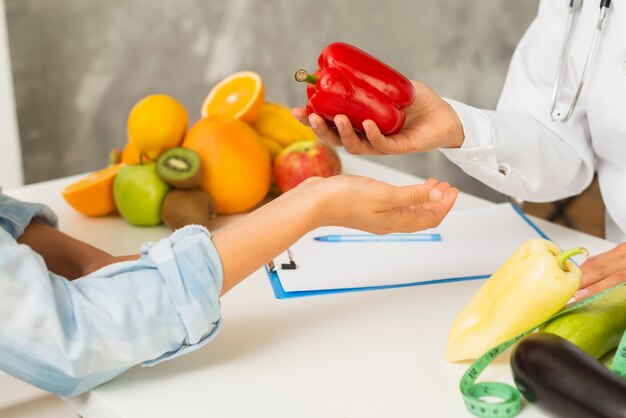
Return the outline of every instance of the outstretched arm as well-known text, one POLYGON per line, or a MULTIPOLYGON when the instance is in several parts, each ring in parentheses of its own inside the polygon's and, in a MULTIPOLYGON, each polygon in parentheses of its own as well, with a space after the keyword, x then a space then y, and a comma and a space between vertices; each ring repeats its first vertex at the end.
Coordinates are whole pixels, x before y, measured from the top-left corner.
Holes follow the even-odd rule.
MULTIPOLYGON (((367 178, 354 176, 338 176, 328 179, 312 178, 293 191, 281 196, 250 214, 242 220, 213 236, 213 240, 224 266, 224 282, 222 294, 285 249, 308 231, 323 225, 349 226, 378 233, 412 231, 434 227, 443 219, 454 203, 457 193, 449 184, 432 179, 421 185, 396 187, 367 178)), ((107 265, 138 258, 138 254, 123 256, 114 256, 64 233, 42 222, 33 221, 18 239, 19 243, 27 245, 34 251, 41 255, 50 271, 71 280, 82 277, 107 265)))
POLYGON ((0 213, 0 269, 0 295, 4 296, 0 308, 0 369, 43 389, 62 395, 79 394, 111 379, 137 364, 152 364, 186 353, 209 341, 217 332, 221 324, 219 297, 311 229, 323 225, 340 225, 379 233, 412 231, 437 226, 452 207, 458 192, 448 184, 430 180, 423 185, 397 187, 361 177, 339 176, 328 179, 312 179, 213 236, 203 227, 189 226, 176 231, 168 238, 144 245, 137 260, 124 262, 101 251, 24 217, 17 223, 14 215, 34 206, 0 197, 4 210, 0 213), (72 282, 49 271, 48 267, 76 275, 108 263, 112 263, 72 282), (16 245, 15 238, 30 246, 16 245))
POLYGON ((408 232, 430 228, 439 224, 452 207, 459 191, 447 184, 431 179, 421 185, 397 187, 368 178, 353 176, 336 176, 327 179, 313 178, 252 213, 240 221, 216 233, 213 240, 221 259, 224 271, 223 293, 283 251, 304 234, 317 227, 329 225, 349 227, 375 233, 408 232))

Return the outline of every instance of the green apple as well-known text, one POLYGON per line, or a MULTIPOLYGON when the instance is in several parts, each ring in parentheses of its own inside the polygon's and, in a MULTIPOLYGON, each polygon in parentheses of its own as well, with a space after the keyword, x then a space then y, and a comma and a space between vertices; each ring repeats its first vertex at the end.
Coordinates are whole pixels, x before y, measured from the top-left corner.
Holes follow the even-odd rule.
POLYGON ((137 226, 153 226, 162 223, 162 205, 167 194, 170 190, 170 186, 158 176, 155 163, 146 163, 144 164, 129 164, 122 168, 116 176, 113 187, 114 199, 118 210, 122 216, 130 223, 137 226))

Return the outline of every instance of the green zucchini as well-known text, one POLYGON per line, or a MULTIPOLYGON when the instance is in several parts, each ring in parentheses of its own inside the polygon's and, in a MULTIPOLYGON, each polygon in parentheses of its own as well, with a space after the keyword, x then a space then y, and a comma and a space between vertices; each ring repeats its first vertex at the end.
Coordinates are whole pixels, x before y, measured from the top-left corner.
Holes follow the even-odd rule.
POLYGON ((616 351, 617 350, 611 350, 600 358, 599 361, 603 364, 609 369, 611 370, 614 359, 616 351))
POLYGON ((620 286, 609 293, 576 310, 569 312, 550 321, 542 328, 543 332, 555 334, 568 340, 596 359, 600 358, 617 347, 626 329, 626 286, 620 286))

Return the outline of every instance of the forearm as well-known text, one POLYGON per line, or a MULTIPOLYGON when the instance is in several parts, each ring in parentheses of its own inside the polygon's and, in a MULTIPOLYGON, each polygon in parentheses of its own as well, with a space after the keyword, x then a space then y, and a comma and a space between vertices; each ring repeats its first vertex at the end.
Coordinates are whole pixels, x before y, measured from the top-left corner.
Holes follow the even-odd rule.
POLYGON ((28 245, 31 249, 41 255, 50 271, 72 280, 85 275, 105 265, 126 259, 136 258, 138 256, 116 257, 101 250, 67 235, 54 228, 37 221, 32 221, 18 240, 20 244, 28 245))
POLYGON ((365 177, 340 175, 324 179, 312 178, 230 226, 214 235, 212 241, 220 257, 223 271, 222 294, 290 246, 303 235, 320 226, 342 226, 372 233, 411 232, 431 228, 439 224, 454 204, 458 191, 447 183, 442 183, 430 178, 425 184, 397 187, 365 177))
POLYGON ((223 280, 222 295, 291 245, 304 234, 320 225, 322 221, 321 211, 323 199, 320 193, 312 193, 305 189, 296 189, 278 198, 253 212, 237 222, 214 234, 212 240, 220 256, 223 268, 224 282, 223 280))

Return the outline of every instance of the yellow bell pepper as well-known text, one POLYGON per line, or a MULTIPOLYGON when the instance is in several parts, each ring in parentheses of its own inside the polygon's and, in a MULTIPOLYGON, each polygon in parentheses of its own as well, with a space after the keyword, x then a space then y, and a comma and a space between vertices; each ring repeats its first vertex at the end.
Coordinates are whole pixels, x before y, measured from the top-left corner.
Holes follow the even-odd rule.
POLYGON ((451 362, 477 358, 493 347, 541 323, 563 308, 579 288, 582 272, 569 258, 580 253, 587 255, 587 251, 580 247, 562 252, 556 244, 543 239, 531 239, 522 244, 506 262, 489 278, 456 318, 449 333, 446 355, 446 360, 451 362))

